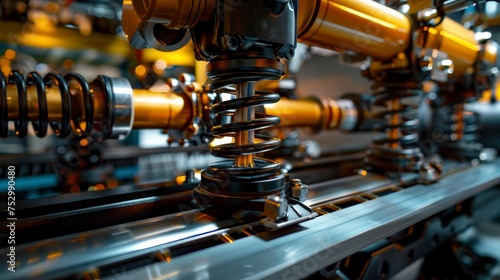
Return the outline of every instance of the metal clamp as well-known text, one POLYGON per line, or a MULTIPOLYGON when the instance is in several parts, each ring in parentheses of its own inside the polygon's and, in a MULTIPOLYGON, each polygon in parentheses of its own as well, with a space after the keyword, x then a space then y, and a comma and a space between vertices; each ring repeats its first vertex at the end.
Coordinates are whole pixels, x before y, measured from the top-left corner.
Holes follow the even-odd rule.
POLYGON ((112 91, 114 95, 114 121, 110 137, 115 138, 122 140, 128 136, 132 129, 134 117, 133 92, 132 86, 127 79, 123 78, 111 78, 112 87, 112 91))

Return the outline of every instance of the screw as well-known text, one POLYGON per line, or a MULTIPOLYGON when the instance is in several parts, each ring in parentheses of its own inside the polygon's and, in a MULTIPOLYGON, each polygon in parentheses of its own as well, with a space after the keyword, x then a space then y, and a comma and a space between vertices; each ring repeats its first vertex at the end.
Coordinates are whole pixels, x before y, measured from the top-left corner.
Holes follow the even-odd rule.
POLYGON ((237 50, 239 43, 239 39, 237 37, 233 36, 227 36, 225 39, 225 44, 227 49, 232 51, 237 50))

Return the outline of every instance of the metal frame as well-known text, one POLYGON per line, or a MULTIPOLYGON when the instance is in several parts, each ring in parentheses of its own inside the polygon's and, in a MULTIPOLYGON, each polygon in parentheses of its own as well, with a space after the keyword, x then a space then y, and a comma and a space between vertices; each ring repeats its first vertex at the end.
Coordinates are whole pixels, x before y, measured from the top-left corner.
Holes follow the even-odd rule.
POLYGON ((130 279, 196 279, 200 278, 221 279, 299 279, 311 274, 411 225, 477 194, 495 185, 500 183, 500 160, 493 163, 481 165, 449 176, 430 186, 419 185, 339 211, 305 222, 294 228, 280 232, 264 233, 234 241, 235 242, 213 247, 175 258, 169 263, 159 263, 143 267, 126 273, 130 279))

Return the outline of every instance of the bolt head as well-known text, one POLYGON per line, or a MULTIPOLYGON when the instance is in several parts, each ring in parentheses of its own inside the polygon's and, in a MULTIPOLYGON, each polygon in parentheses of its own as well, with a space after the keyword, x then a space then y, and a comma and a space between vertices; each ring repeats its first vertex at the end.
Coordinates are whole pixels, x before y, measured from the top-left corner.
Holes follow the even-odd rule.
POLYGON ((302 184, 300 179, 293 179, 290 181, 289 192, 289 196, 294 199, 298 200, 302 202, 306 200, 308 195, 308 185, 304 184, 302 184))

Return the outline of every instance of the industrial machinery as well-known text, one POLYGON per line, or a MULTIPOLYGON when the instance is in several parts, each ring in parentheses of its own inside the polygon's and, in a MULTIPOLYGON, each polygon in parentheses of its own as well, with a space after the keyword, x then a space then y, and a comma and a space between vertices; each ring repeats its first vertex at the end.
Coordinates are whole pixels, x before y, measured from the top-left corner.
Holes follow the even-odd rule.
POLYGON ((160 129, 169 134, 169 147, 150 150, 105 150, 89 155, 78 169, 101 164, 93 155, 108 159, 139 157, 153 153, 208 152, 219 159, 197 170, 195 166, 174 181, 145 182, 94 186, 87 191, 67 192, 16 200, 15 175, 21 164, 29 164, 33 157, 7 164, 15 157, 4 156, 1 171, 7 189, 2 206, 1 253, 7 257, 5 269, 0 271, 1 279, 282 279, 463 278, 492 278, 498 260, 470 244, 467 233, 483 222, 500 218, 499 199, 500 163, 496 158, 496 147, 487 147, 500 131, 493 121, 497 107, 486 103, 489 118, 481 119, 481 112, 469 113, 468 103, 477 102, 485 91, 495 92, 500 50, 487 31, 471 30, 449 17, 485 1, 446 0, 420 1, 324 0, 197 0, 191 1, 125 0, 122 9, 122 24, 126 39, 134 48, 152 48, 169 53, 192 43, 194 58, 206 62, 207 83, 195 82, 195 76, 186 73, 166 81, 166 90, 137 88, 127 79, 100 75, 91 83, 78 74, 23 72, 13 69, 0 78, 0 136, 4 138, 27 137, 30 121, 36 138, 46 137, 49 127, 58 138, 75 137, 84 154, 97 148, 91 144, 126 138, 133 130, 160 129), (346 64, 361 65, 361 75, 372 82, 372 92, 301 98, 255 89, 264 80, 279 80, 287 71, 286 61, 293 57, 299 43, 336 52, 346 64), (329 138, 320 153, 304 152, 304 146, 285 143, 289 129, 306 128, 320 134, 331 131, 353 134, 371 131, 372 145, 326 152, 335 142, 329 138), (482 121, 491 131, 483 145, 478 134, 482 121))

